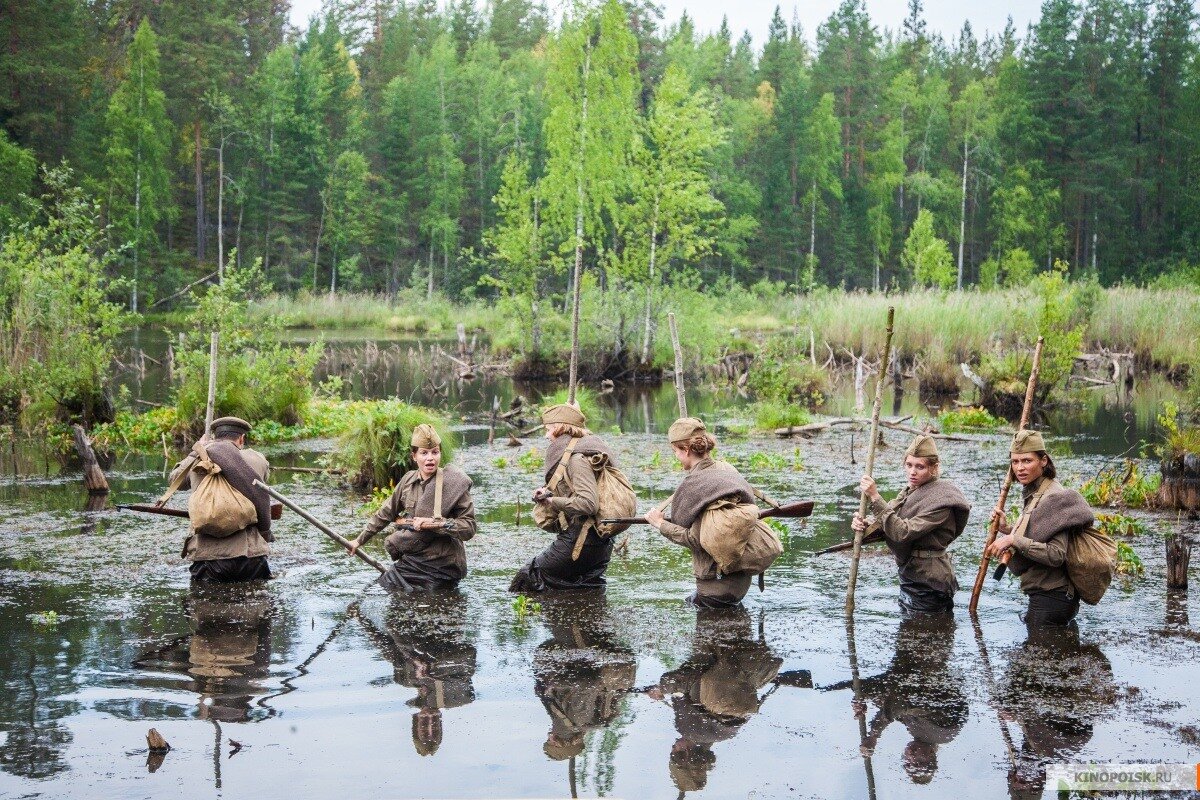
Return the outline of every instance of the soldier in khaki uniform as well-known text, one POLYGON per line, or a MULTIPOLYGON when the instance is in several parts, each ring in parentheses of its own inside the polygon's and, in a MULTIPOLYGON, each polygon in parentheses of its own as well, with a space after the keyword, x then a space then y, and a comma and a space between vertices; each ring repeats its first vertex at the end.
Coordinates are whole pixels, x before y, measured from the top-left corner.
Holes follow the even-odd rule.
POLYGON ((541 415, 549 442, 545 460, 545 484, 534 493, 534 517, 539 527, 558 536, 549 546, 518 572, 509 586, 510 591, 540 592, 548 589, 567 590, 603 588, 606 584, 605 573, 614 546, 611 538, 600 537, 596 529, 599 501, 598 486, 591 460, 594 455, 604 455, 615 466, 616 460, 608 446, 598 437, 586 429, 586 418, 578 407, 567 404, 551 406, 541 415), (565 469, 560 473, 559 467, 565 460, 565 469))
POLYGON ((1010 548, 1014 551, 1008 568, 1020 578, 1021 590, 1030 598, 1025 620, 1027 626, 1071 624, 1078 611, 1079 600, 1066 569, 1066 554, 1070 536, 1080 529, 1092 526, 1095 520, 1090 507, 1078 491, 1064 488, 1056 480, 1056 469, 1046 450, 1042 435, 1038 431, 1024 430, 1017 433, 1011 446, 1010 471, 1023 490, 1023 513, 1015 525, 1009 526, 1002 507, 994 509, 992 515, 1000 534, 986 552, 987 557, 997 558, 1010 548))
MULTIPOLYGON (((272 539, 269 517, 226 537, 215 537, 193 532, 188 535, 182 554, 191 562, 190 571, 193 580, 200 583, 223 583, 269 579, 271 574, 267 559, 272 539)), ((214 420, 211 431, 212 443, 227 442, 236 447, 245 463, 256 478, 264 483, 268 481, 269 463, 262 454, 246 446, 247 435, 251 428, 250 424, 240 418, 229 416, 214 420)), ((175 466, 170 475, 170 481, 173 485, 192 461, 186 459, 175 466)), ((194 467, 188 477, 190 488, 195 489, 204 475, 194 467)))
POLYGON ((406 524, 385 539, 385 548, 396 564, 388 574, 398 579, 403 590, 453 589, 467 573, 466 551, 463 543, 473 538, 477 530, 469 476, 452 466, 441 467, 441 438, 431 425, 421 424, 411 434, 411 455, 418 468, 405 474, 390 497, 368 522, 349 550, 350 555, 393 522, 404 518, 406 524))
POLYGON ((745 570, 722 575, 714 558, 701 545, 699 520, 706 508, 715 501, 726 499, 739 503, 754 503, 753 489, 731 464, 716 461, 710 456, 717 442, 707 431, 703 422, 697 418, 680 418, 669 427, 668 437, 676 457, 687 474, 670 500, 672 520, 667 520, 659 507, 648 511, 645 520, 669 540, 688 549, 692 555, 696 591, 688 599, 689 603, 698 607, 723 607, 738 606, 749 590, 755 573, 745 570))
POLYGON ((915 437, 906 450, 904 464, 908 485, 894 500, 885 503, 872 477, 864 475, 860 481, 860 489, 869 498, 872 517, 865 519, 856 513, 852 522, 854 531, 864 531, 873 526, 894 555, 899 572, 901 610, 907 614, 952 612, 953 596, 958 586, 947 548, 965 529, 971 507, 962 493, 952 482, 940 478, 940 462, 936 444, 932 437, 922 434, 915 437))

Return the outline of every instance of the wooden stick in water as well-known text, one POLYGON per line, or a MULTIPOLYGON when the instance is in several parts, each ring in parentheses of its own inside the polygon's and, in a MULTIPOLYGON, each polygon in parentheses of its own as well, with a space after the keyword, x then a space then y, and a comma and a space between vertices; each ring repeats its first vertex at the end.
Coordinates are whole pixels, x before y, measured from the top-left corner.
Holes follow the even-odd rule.
MULTIPOLYGON (((886 367, 889 359, 894 326, 894 307, 889 307, 885 340, 876 387, 872 416, 870 437, 865 474, 872 477, 879 432, 879 426, 884 385, 886 377, 886 367)), ((854 542, 845 605, 846 614, 852 614, 854 609, 855 593, 863 536, 863 532, 857 531, 854 536, 854 542)), ((868 505, 868 499, 865 492, 861 494, 859 515, 865 517, 868 505)))
MULTIPOLYGON (((1040 364, 1044 341, 1044 337, 1039 337, 1035 349, 1029 378, 1026 389, 1023 408, 1018 428, 1018 432, 1027 428, 1030 421, 1032 406, 1040 369, 1040 364)), ((969 612, 972 616, 977 613, 979 599, 986 576, 990 559, 986 554, 987 548, 995 541, 998 531, 998 522, 990 522, 984 545, 984 549, 969 602, 969 612)), ((1013 480, 1013 471, 1009 467, 1001 489, 998 505, 1001 509, 1005 507, 1013 480)))

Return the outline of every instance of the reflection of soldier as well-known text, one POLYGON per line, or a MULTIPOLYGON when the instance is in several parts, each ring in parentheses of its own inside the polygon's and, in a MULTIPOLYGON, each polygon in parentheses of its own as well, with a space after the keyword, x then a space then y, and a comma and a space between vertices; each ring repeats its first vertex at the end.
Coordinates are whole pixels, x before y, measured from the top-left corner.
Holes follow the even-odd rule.
POLYGON ((192 592, 183 601, 193 631, 187 649, 187 671, 194 679, 194 690, 201 695, 200 718, 222 721, 245 721, 251 718, 253 700, 262 693, 260 681, 269 675, 271 648, 271 622, 274 610, 271 595, 243 585, 209 586, 192 592))
MULTIPOLYGON (((953 740, 961 731, 968 717, 969 707, 962 690, 963 675, 951 666, 955 630, 953 618, 948 615, 919 615, 902 619, 898 631, 893 659, 884 673, 861 680, 861 694, 877 703, 878 711, 871 720, 863 745, 866 755, 872 752, 884 730, 894 721, 903 724, 911 738, 903 752, 901 763, 914 784, 930 783, 937 769, 937 747, 953 740)), ((866 714, 866 703, 855 701, 856 714, 866 714)), ((851 687, 852 682, 847 681, 826 688, 833 689, 851 687)))
POLYGON ((1022 732, 1022 742, 1009 771, 1009 791, 1012 798, 1041 798, 1045 784, 1045 762, 1067 760, 1088 743, 1093 735, 1093 721, 1115 702, 1116 689, 1111 663, 1096 644, 1081 644, 1078 631, 1071 628, 1032 628, 1030 635, 1009 661, 1007 680, 998 699, 1002 721, 1016 721, 1022 732))
POLYGON ((716 759, 711 746, 733 737, 761 706, 759 690, 776 679, 782 662, 762 639, 752 639, 749 613, 741 607, 726 609, 698 609, 691 655, 680 667, 663 675, 658 686, 649 691, 657 700, 669 696, 675 712, 675 724, 680 737, 672 747, 669 763, 670 775, 681 793, 703 790, 716 759))
POLYGON ((368 633, 385 652, 393 663, 395 683, 416 690, 416 696, 407 703, 416 708, 412 722, 412 741, 417 753, 424 756, 436 753, 443 740, 442 709, 465 706, 474 700, 473 678, 476 668, 476 648, 465 638, 465 599, 457 593, 440 593, 432 596, 420 607, 414 606, 401 596, 394 597, 386 622, 387 633, 380 632, 366 617, 358 616, 368 633))
POLYGON ((557 597, 544 599, 545 620, 552 636, 539 646, 534 656, 535 692, 550 716, 551 726, 543 750, 553 760, 566 760, 583 752, 587 732, 607 727, 617 717, 622 699, 634 685, 636 662, 633 652, 619 642, 608 619, 604 595, 598 592, 588 592, 578 597, 557 597))

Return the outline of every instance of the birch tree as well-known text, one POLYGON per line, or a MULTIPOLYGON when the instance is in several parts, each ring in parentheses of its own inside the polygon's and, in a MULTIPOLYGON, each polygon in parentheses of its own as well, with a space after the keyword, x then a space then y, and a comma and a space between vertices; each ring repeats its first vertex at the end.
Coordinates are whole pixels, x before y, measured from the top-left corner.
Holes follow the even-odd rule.
POLYGON ((146 246, 155 240, 155 225, 174 214, 168 165, 172 129, 166 115, 164 93, 160 87, 159 58, 155 34, 147 21, 143 19, 127 52, 125 76, 110 101, 107 119, 108 134, 107 145, 109 212, 110 223, 132 254, 132 281, 130 307, 136 314, 139 304, 140 261, 146 246))
POLYGON ((608 0, 598 10, 578 6, 564 25, 552 49, 547 79, 548 113, 544 129, 548 156, 544 185, 547 197, 562 198, 547 209, 549 218, 560 231, 573 224, 573 234, 563 238, 565 248, 574 250, 572 281, 572 351, 569 371, 572 400, 578 374, 578 336, 580 293, 584 251, 590 244, 599 252, 604 249, 604 220, 616 214, 618 197, 628 179, 629 157, 636 131, 636 100, 640 85, 636 67, 637 43, 626 23, 624 10, 617 0, 608 0))

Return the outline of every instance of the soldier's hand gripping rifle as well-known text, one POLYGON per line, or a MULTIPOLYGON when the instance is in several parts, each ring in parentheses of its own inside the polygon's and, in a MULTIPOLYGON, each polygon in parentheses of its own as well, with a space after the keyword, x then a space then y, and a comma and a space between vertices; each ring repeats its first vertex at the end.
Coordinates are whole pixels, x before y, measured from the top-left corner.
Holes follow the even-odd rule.
MULTIPOLYGON (((814 507, 814 501, 806 500, 782 505, 776 508, 759 509, 759 520, 774 517, 781 518, 806 518, 812 515, 814 507)), ((600 524, 616 524, 627 525, 648 524, 645 517, 636 517, 632 518, 610 518, 600 520, 600 524)))

